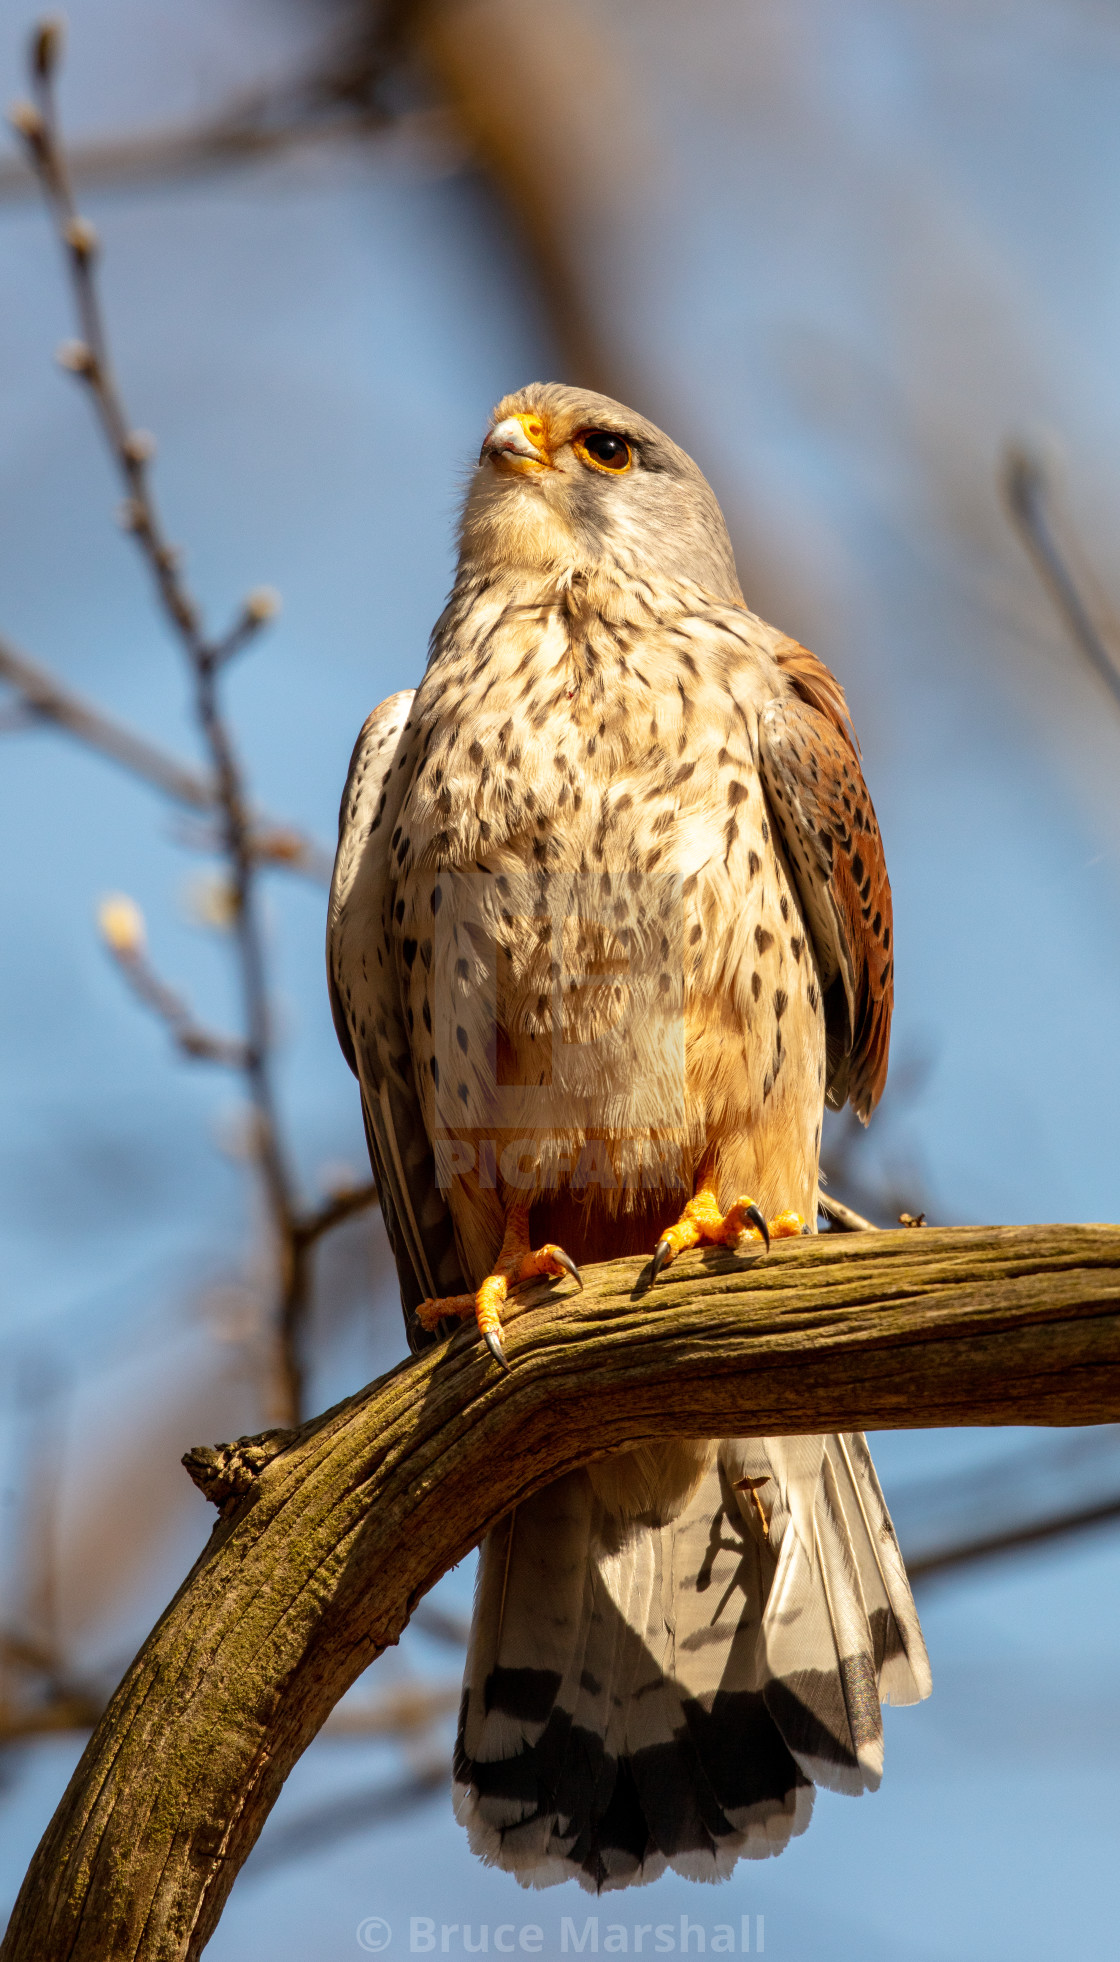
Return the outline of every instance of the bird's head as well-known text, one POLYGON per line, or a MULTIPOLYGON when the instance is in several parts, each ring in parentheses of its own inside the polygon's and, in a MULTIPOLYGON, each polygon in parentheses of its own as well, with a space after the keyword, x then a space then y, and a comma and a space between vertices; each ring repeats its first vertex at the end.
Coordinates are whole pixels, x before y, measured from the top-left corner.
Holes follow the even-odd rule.
POLYGON ((460 532, 462 564, 490 571, 505 567, 540 571, 621 572, 624 576, 691 581, 720 598, 742 601, 731 545, 718 502, 697 465, 653 423, 605 396, 559 384, 534 384, 504 398, 494 411, 468 491, 460 532))

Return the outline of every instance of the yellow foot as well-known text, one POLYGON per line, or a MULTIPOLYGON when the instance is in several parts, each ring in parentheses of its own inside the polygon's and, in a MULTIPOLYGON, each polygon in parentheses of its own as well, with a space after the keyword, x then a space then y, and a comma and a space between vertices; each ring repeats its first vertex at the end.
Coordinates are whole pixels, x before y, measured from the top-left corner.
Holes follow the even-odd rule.
POLYGON ((784 1211, 768 1222, 755 1202, 745 1195, 739 1198, 725 1214, 721 1212, 716 1193, 705 1185, 686 1206, 680 1218, 660 1239, 654 1252, 651 1284, 679 1253, 700 1244, 735 1244, 746 1234, 763 1242, 769 1250, 771 1239, 798 1235, 805 1231, 805 1223, 795 1211, 784 1211))
POLYGON ((475 1292, 424 1300, 415 1311, 422 1326, 431 1331, 446 1317, 468 1319, 472 1314, 491 1354, 504 1369, 509 1368, 502 1343, 501 1311, 511 1289, 542 1278, 573 1278, 582 1292, 583 1283, 578 1268, 562 1248, 551 1243, 533 1251, 529 1245, 529 1208, 525 1203, 510 1207, 502 1247, 493 1273, 489 1275, 475 1292))

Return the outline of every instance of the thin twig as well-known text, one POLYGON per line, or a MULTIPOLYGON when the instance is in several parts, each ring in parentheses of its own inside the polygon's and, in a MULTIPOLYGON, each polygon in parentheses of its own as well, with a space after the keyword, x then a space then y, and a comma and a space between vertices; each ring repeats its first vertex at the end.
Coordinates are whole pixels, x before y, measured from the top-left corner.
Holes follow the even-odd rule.
POLYGON ((311 1297, 311 1256, 318 1241, 338 1224, 377 1201, 376 1187, 371 1183, 332 1197, 316 1210, 302 1215, 291 1214, 285 1248, 279 1316, 279 1344, 278 1365, 282 1403, 293 1412, 300 1412, 303 1397, 302 1334, 311 1297))
POLYGON ((243 1073, 247 1061, 245 1044, 236 1038, 226 1037, 207 1029, 197 1021, 184 1000, 159 977, 143 951, 133 952, 112 948, 113 959, 134 993, 166 1026, 176 1047, 190 1059, 211 1062, 243 1073))
POLYGON ((1120 1498, 1110 1499, 1045 1519, 1033 1521, 999 1533, 982 1536, 915 1559, 907 1559, 907 1570, 912 1581, 917 1582, 989 1560, 999 1556, 1075 1535, 1099 1525, 1120 1519, 1120 1498))
MULTIPOLYGON (((108 1701, 107 1693, 72 1680, 58 1668, 55 1656, 33 1639, 0 1630, 0 1665, 32 1681, 32 1692, 21 1701, 0 1692, 0 1747, 36 1736, 70 1730, 90 1730, 98 1723, 108 1701)), ((376 1738, 410 1747, 458 1710, 462 1687, 457 1681, 434 1686, 411 1683, 396 1686, 375 1697, 344 1700, 331 1715, 325 1730, 333 1737, 376 1738)))
POLYGON ((302 1246, 309 1246, 352 1216, 377 1204, 378 1196, 376 1186, 371 1181, 357 1187, 344 1189, 331 1195, 318 1209, 303 1216, 295 1224, 295 1237, 302 1246))
POLYGON ((91 1729, 99 1719, 108 1698, 70 1679, 61 1666, 53 1643, 34 1636, 0 1628, 0 1676, 32 1679, 36 1693, 25 1700, 13 1699, 6 1686, 0 1688, 0 1747, 44 1734, 74 1729, 91 1729))
MULTIPOLYGON (((186 808, 204 812, 215 809, 216 795, 213 781, 110 716, 61 682, 56 675, 0 637, 0 679, 16 690, 20 719, 0 723, 0 730, 26 729, 45 722, 57 727, 186 808)), ((257 861, 301 873, 323 883, 330 881, 330 857, 316 841, 281 821, 256 812, 252 820, 252 848, 257 861)))
POLYGON ((1051 596, 1071 638, 1120 704, 1120 661, 1100 631, 1085 600, 1067 554, 1063 552, 1048 513, 1049 482, 1040 459, 1019 448, 1011 448, 1004 462, 1003 485, 1008 508, 1040 577, 1051 596))
POLYGON ((452 1769, 447 1759, 440 1755, 400 1780, 329 1801, 294 1816, 261 1837, 243 1876, 247 1883, 275 1868, 287 1868, 291 1862, 326 1847, 333 1849, 345 1838, 401 1819, 404 1814, 440 1795, 449 1793, 452 1769))
POLYGON ((872 1147, 881 1170, 868 1163, 869 1134, 850 1108, 826 1124, 821 1155, 821 1175, 825 1183, 822 1197, 826 1214, 830 1210, 828 1202, 833 1188, 848 1194, 848 1209, 855 1218, 886 1229, 898 1222, 904 1209, 912 1216, 919 1215, 922 1180, 896 1151, 884 1153, 883 1120, 889 1124, 911 1104, 920 1090, 926 1073, 924 1058, 911 1056, 893 1059, 888 1102, 877 1116, 878 1131, 872 1147))
POLYGON ((6 639, 0 639, 0 678, 15 689, 33 719, 52 723, 176 801, 192 809, 210 810, 214 803, 214 789, 211 781, 108 716, 58 681, 48 670, 15 649, 6 639))
POLYGON ((419 1628, 428 1637, 447 1646, 464 1650, 468 1644, 470 1623, 466 1618, 452 1614, 428 1601, 423 1601, 412 1615, 412 1626, 419 1628))
POLYGON ((831 1195, 827 1195, 822 1192, 818 1197, 819 1210, 842 1231, 881 1231, 873 1222, 831 1195))
MULTIPOLYGON (((294 112, 290 120, 266 125, 239 119, 236 108, 199 122, 138 132, 134 135, 95 140, 75 148, 71 158, 72 177, 83 189, 164 181, 240 164, 245 165, 302 145, 371 133, 380 127, 380 120, 366 111, 341 109, 329 117, 310 110, 294 112)), ((17 199, 34 187, 34 177, 20 163, 0 163, 0 200, 17 199)))
POLYGON ((339 1704, 328 1719, 325 1728, 328 1735, 374 1737, 409 1741, 428 1731, 436 1724, 457 1713, 461 1697, 461 1684, 457 1680, 434 1687, 413 1683, 402 1684, 374 1698, 348 1698, 339 1704))
POLYGON ((92 1730, 99 1720, 104 1707, 104 1701, 79 1690, 59 1690, 42 1702, 23 1708, 10 1708, 0 1701, 0 1749, 8 1745, 28 1742, 31 1738, 63 1732, 92 1730))
MULTIPOLYGON (((397 124, 430 120, 431 110, 400 110, 383 98, 382 80, 395 61, 405 6, 362 5, 356 28, 333 40, 305 68, 278 82, 245 90, 197 121, 89 141, 72 147, 69 154, 70 175, 83 186, 149 182, 255 160, 297 145, 355 135, 366 136, 397 124)), ((0 164, 0 199, 24 195, 34 188, 34 173, 13 162, 0 164)))
POLYGON ((77 211, 60 131, 53 84, 61 50, 61 28, 47 21, 33 35, 31 53, 32 102, 18 106, 12 117, 40 181, 64 250, 82 337, 62 350, 62 363, 85 383, 126 492, 122 518, 146 561, 163 608, 182 645, 191 679, 194 711, 210 761, 221 846, 228 869, 233 929, 238 954, 245 1033, 241 1067, 255 1115, 253 1150, 268 1204, 278 1267, 278 1373, 280 1413, 290 1422, 299 1416, 302 1393, 300 1341, 307 1305, 305 1249, 296 1237, 298 1210, 293 1176, 280 1128, 273 1079, 272 1026, 256 886, 257 857, 242 768, 219 699, 219 677, 230 655, 256 634, 275 610, 274 596, 250 595, 225 635, 209 637, 198 605, 182 574, 180 556, 167 537, 151 488, 149 466, 155 448, 151 438, 132 426, 114 372, 96 275, 98 240, 92 225, 77 211))

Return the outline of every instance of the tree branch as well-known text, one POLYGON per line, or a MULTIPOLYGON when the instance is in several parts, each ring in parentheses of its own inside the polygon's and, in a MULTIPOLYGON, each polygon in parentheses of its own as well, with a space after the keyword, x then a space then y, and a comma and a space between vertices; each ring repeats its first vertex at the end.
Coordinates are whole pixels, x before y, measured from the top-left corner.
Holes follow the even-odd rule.
MULTIPOLYGON (((33 728, 37 722, 47 722, 107 758, 187 810, 215 811, 219 800, 213 780, 129 728, 68 687, 38 661, 33 661, 0 635, 0 680, 11 686, 25 715, 19 728, 33 728)), ((253 812, 253 856, 260 865, 281 865, 328 886, 332 860, 316 840, 264 812, 253 812)))
POLYGON ((1043 1519, 1030 1520, 1021 1525, 959 1543, 908 1561, 907 1568, 912 1582, 918 1583, 940 1575, 959 1572, 962 1568, 988 1562, 1001 1556, 1073 1536, 1120 1519, 1120 1499, 1114 1497, 1043 1519))
MULTIPOLYGON (((62 683, 56 675, 15 648, 8 640, 0 635, 0 679, 15 689, 18 706, 25 712, 20 729, 48 722, 189 810, 207 813, 217 809, 217 793, 213 780, 135 732, 62 683)), ((252 847, 255 860, 305 874, 321 883, 329 883, 332 858, 317 842, 286 823, 257 812, 252 815, 252 847)))
POLYGON ((199 1022, 182 996, 164 982, 149 959, 143 937, 136 930, 132 916, 139 917, 124 896, 116 896, 101 907, 102 930, 111 956, 133 993, 164 1025, 177 1048, 190 1059, 209 1062, 243 1073, 248 1062, 244 1042, 209 1029, 199 1022))
POLYGON ((376 1205, 379 1201, 376 1186, 371 1181, 355 1187, 350 1187, 334 1192, 314 1211, 308 1213, 296 1221, 294 1230, 296 1238, 301 1247, 309 1246, 354 1215, 376 1205))
POLYGON ((251 1880, 278 1868, 290 1869, 293 1861, 328 1847, 334 1850, 347 1835, 368 1834, 372 1828, 398 1823, 405 1814, 447 1792, 450 1774, 449 1763, 442 1757, 434 1757, 401 1779, 323 1802, 270 1831, 258 1847, 244 1878, 251 1880))
MULTIPOLYGON (((430 115, 428 111, 399 111, 385 96, 383 81, 396 65, 398 44, 411 0, 393 0, 392 5, 364 6, 343 35, 334 35, 305 66, 279 81, 245 90, 197 120, 96 139, 72 147, 70 155, 71 176, 84 187, 148 184, 233 165, 247 164, 298 145, 373 133, 430 115)), ((0 161, 0 200, 22 197, 35 189, 34 171, 17 162, 0 161)))
POLYGON ((509 1376, 496 1369, 469 1328, 303 1428, 188 1456, 191 1473, 223 1511, 205 1551, 118 1689, 32 1862, 0 1953, 3 1962, 161 1962, 198 1957, 287 1774, 349 1684, 401 1632, 420 1597, 511 1508, 575 1465, 661 1437, 982 1424, 1080 1424, 1120 1420, 1120 1226, 1046 1226, 845 1234, 780 1242, 769 1255, 694 1254, 676 1263, 652 1295, 644 1292, 645 1267, 632 1259, 589 1270, 582 1296, 534 1288, 508 1326, 509 1376))
POLYGON ((1008 509, 1043 584, 1047 589, 1071 638, 1120 705, 1120 660, 1095 621, 1082 589, 1088 582, 1083 571, 1080 582, 1068 552, 1063 550, 1049 511, 1050 485, 1042 462, 1023 448, 1011 447, 1004 460, 1003 487, 1008 509))
POLYGON ((818 1197, 818 1209, 838 1230, 846 1232, 879 1231, 875 1223, 832 1195, 821 1192, 818 1197))
POLYGON ((205 811, 214 807, 214 788, 211 780, 108 716, 62 684, 52 673, 15 649, 9 642, 0 638, 0 679, 12 686, 34 718, 57 726, 185 807, 205 811))

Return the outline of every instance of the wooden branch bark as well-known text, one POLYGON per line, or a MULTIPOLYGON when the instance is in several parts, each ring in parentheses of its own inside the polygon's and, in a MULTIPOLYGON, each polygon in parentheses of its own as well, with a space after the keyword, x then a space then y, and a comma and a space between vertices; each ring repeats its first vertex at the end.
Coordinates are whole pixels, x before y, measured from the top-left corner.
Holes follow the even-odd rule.
POLYGON ((0 1951, 1 1962, 165 1962, 199 1955, 290 1768, 358 1673, 399 1635, 423 1593, 511 1507, 572 1466, 657 1437, 975 1424, 1081 1424, 1120 1420, 1120 1226, 903 1231, 778 1242, 769 1255, 689 1255, 647 1295, 637 1260, 591 1269, 584 1295, 534 1290, 508 1326, 509 1377, 494 1367, 469 1328, 303 1428, 189 1456, 193 1476, 223 1508, 208 1546, 117 1690, 36 1853, 0 1951))

